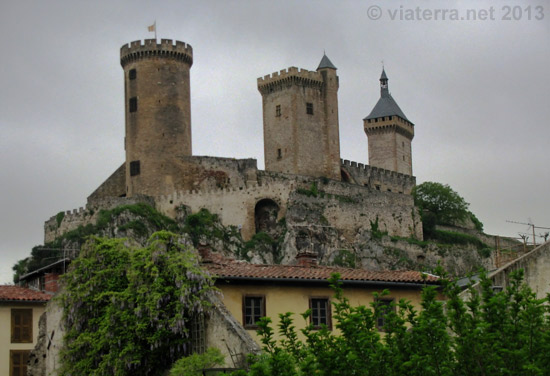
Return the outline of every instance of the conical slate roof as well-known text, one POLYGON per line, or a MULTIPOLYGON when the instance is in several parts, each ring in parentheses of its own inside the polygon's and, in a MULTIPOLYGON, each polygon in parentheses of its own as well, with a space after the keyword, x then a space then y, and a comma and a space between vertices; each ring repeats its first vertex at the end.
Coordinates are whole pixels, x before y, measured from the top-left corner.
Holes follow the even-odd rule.
POLYGON ((378 118, 388 116, 398 116, 405 120, 409 121, 395 101, 389 92, 389 89, 387 83, 388 79, 386 75, 384 68, 380 77, 381 87, 381 96, 377 103, 369 115, 362 120, 366 120, 378 118))
POLYGON ((319 69, 326 68, 337 69, 327 56, 324 53, 324 55, 317 69, 317 70, 319 69))
POLYGON ((377 103, 371 112, 364 120, 372 119, 381 117, 390 116, 399 116, 405 120, 409 121, 390 94, 389 93, 385 96, 381 96, 377 103))

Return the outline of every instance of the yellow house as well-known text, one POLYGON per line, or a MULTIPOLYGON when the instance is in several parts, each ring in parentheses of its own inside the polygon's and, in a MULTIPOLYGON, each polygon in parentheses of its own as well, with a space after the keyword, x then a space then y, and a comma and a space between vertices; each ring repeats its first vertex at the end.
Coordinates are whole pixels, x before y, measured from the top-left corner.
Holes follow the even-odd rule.
MULTIPOLYGON (((294 324, 298 330, 309 324, 301 316, 306 310, 311 309, 310 321, 316 326, 326 325, 330 328, 334 327, 332 316, 332 303, 334 293, 327 280, 334 273, 339 273, 345 295, 353 306, 368 305, 375 300, 373 293, 388 289, 390 293, 379 298, 382 304, 389 304, 393 301, 397 302, 403 298, 411 302, 420 311, 421 291, 425 285, 439 285, 439 277, 415 271, 370 271, 363 269, 356 269, 316 265, 314 259, 298 259, 298 265, 259 265, 223 258, 216 255, 209 255, 208 259, 203 258, 204 265, 216 278, 216 286, 221 290, 223 303, 231 313, 244 327, 257 343, 260 343, 256 323, 262 317, 271 317, 275 329, 279 321, 279 314, 290 312, 294 313, 294 324)), ((379 328, 383 326, 385 318, 380 317, 378 321, 379 328)), ((277 330, 275 330, 275 338, 279 339, 277 330)))
POLYGON ((27 360, 30 352, 36 345, 38 334, 38 322, 40 317, 44 311, 46 303, 50 300, 51 295, 46 293, 18 286, 5 285, 0 287, 0 375, 19 376, 25 376, 27 373, 27 360))

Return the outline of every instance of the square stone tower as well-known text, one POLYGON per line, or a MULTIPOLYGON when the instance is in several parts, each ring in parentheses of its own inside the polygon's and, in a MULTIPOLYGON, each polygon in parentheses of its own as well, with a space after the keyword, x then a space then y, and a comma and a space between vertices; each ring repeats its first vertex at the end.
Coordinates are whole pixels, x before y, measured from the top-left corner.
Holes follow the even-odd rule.
POLYGON ((258 79, 258 89, 262 96, 265 170, 317 177, 325 177, 340 181, 340 160, 338 106, 337 93, 339 86, 336 68, 325 54, 316 72, 292 67, 258 79))
POLYGON ((388 88, 388 79, 383 68, 380 79, 381 97, 369 115, 363 119, 364 123, 364 130, 368 138, 368 143, 369 165, 393 171, 407 175, 412 175, 412 150, 411 143, 414 136, 414 124, 408 120, 391 95, 388 88))

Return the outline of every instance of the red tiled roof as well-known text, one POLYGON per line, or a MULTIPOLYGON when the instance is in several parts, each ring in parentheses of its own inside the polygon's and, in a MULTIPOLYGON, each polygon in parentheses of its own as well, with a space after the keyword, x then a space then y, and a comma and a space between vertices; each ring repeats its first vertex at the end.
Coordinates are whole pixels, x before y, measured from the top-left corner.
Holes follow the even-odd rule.
POLYGON ((341 281, 376 282, 407 283, 420 283, 437 284, 440 279, 436 276, 408 270, 370 271, 363 269, 356 269, 315 265, 311 266, 271 265, 260 265, 216 257, 212 257, 211 262, 203 265, 213 274, 219 278, 269 279, 294 280, 313 281, 326 280, 334 273, 339 273, 341 281))
POLYGON ((0 302, 5 301, 33 302, 46 302, 50 300, 51 296, 49 294, 42 292, 23 287, 10 285, 0 285, 0 302))

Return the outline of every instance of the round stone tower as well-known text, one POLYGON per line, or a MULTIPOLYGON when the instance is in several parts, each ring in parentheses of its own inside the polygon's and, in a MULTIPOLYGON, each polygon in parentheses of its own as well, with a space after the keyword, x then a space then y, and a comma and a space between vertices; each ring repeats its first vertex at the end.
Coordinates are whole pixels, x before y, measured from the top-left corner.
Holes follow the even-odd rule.
POLYGON ((143 41, 136 41, 121 47, 121 64, 124 71, 125 83, 125 115, 126 191, 127 196, 142 194, 154 196, 165 193, 170 190, 174 178, 180 170, 176 161, 178 156, 192 156, 190 93, 190 71, 193 61, 192 47, 182 42, 163 39, 158 43, 154 38, 143 41))

